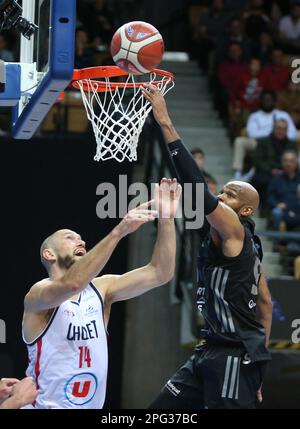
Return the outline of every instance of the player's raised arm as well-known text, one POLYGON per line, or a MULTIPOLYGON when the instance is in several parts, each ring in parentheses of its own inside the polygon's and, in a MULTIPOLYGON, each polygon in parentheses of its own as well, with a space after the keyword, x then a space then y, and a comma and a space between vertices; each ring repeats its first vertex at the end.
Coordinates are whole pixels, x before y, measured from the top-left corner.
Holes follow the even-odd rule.
MULTIPOLYGON (((25 312, 35 312, 49 309, 57 307, 63 302, 82 291, 87 285, 104 267, 121 238, 135 231, 142 225, 155 219, 157 212, 152 210, 148 210, 148 207, 151 202, 147 202, 137 209, 130 211, 112 232, 86 254, 84 242, 80 238, 73 237, 74 232, 67 230, 58 231, 61 235, 65 234, 66 236, 58 237, 62 240, 68 240, 68 234, 71 240, 75 240, 73 245, 74 249, 74 256, 81 256, 65 271, 64 275, 57 278, 50 276, 51 278, 40 281, 33 286, 25 298, 25 312)), ((49 264, 57 262, 58 256, 55 250, 55 242, 51 249, 51 245, 42 250, 42 258, 49 264)))
POLYGON ((192 201, 194 202, 197 196, 197 184, 204 184, 204 213, 208 221, 218 232, 222 238, 226 238, 236 237, 243 240, 243 230, 238 217, 234 211, 218 200, 215 196, 210 193, 204 177, 201 171, 194 160, 191 154, 179 137, 169 116, 165 100, 158 88, 153 85, 146 84, 143 92, 144 96, 152 105, 154 117, 160 126, 167 144, 172 156, 173 161, 183 183, 192 183, 192 201))
POLYGON ((155 205, 159 212, 157 239, 154 248, 150 263, 143 267, 131 271, 119 276, 105 276, 94 280, 95 285, 102 291, 105 296, 105 303, 109 305, 117 301, 126 300, 140 295, 171 280, 174 274, 175 267, 176 247, 176 238, 174 221, 174 217, 178 206, 181 193, 181 187, 175 179, 163 179, 160 184, 155 190, 155 205))

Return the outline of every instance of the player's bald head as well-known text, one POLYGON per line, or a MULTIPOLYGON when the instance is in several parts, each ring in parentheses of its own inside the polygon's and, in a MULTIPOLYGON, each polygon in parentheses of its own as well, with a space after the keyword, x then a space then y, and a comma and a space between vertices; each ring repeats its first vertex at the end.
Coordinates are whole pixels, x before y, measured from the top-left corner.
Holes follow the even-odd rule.
POLYGON ((259 207, 260 200, 259 195, 256 189, 250 184, 245 182, 239 181, 230 181, 224 186, 228 189, 232 189, 236 194, 240 204, 240 208, 249 208, 245 211, 240 215, 246 217, 252 216, 259 207))
POLYGON ((56 231, 45 239, 42 244, 40 249, 42 255, 43 250, 47 249, 48 248, 54 248, 55 246, 55 245, 59 239, 60 236, 64 233, 68 231, 69 230, 63 229, 61 230, 56 231))
POLYGON ((57 231, 56 231, 45 239, 42 244, 40 248, 40 253, 41 261, 44 266, 47 270, 49 269, 49 265, 47 261, 44 256, 44 251, 47 249, 51 249, 55 250, 57 248, 57 244, 58 244, 61 237, 70 230, 66 229, 62 229, 57 231))

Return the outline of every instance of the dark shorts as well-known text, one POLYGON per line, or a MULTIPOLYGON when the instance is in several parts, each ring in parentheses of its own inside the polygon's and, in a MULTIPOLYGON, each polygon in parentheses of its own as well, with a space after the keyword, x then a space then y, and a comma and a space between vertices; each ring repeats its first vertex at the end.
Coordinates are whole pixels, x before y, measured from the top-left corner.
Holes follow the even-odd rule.
POLYGON ((151 409, 202 409, 206 408, 219 409, 247 409, 256 408, 257 392, 262 383, 267 364, 267 361, 251 362, 243 347, 225 347, 205 344, 199 348, 186 364, 175 373, 166 384, 159 395, 150 406, 151 409))

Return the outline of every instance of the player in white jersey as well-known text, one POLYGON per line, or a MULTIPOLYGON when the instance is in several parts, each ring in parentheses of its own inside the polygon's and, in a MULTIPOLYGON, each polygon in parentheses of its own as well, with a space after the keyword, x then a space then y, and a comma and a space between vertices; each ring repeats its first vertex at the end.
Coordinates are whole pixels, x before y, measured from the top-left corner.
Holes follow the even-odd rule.
POLYGON ((175 179, 162 179, 160 186, 156 187, 154 198, 157 211, 148 209, 148 202, 129 212, 114 230, 87 253, 84 242, 78 234, 68 229, 58 231, 46 239, 41 247, 41 259, 49 274, 49 278, 43 280, 33 285, 25 298, 25 307, 23 319, 23 336, 28 348, 29 360, 27 375, 33 377, 40 392, 31 408, 102 408, 105 398, 108 361, 106 331, 112 303, 135 297, 167 282, 173 277, 175 264, 176 242, 174 219, 182 189, 175 179), (121 238, 135 231, 144 223, 154 220, 159 212, 158 233, 150 264, 122 275, 107 275, 96 277, 105 265, 121 238))

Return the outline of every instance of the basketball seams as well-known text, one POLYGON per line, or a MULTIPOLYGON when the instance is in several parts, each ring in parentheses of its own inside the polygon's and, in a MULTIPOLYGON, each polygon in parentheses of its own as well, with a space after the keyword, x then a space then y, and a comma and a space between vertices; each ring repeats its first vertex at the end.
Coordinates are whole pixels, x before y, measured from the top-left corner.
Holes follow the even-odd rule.
POLYGON ((157 35, 152 35, 147 39, 143 41, 135 42, 134 41, 133 47, 129 50, 134 53, 138 53, 139 50, 146 46, 148 46, 155 42, 160 41, 162 40, 160 34, 155 34, 157 35), (146 42, 148 43, 145 43, 146 42))
MULTIPOLYGON (((127 54, 126 59, 127 61, 129 56, 132 51, 131 52, 131 47, 134 42, 134 44, 136 43, 134 35, 139 33, 139 31, 142 26, 141 23, 133 32, 133 37, 129 39, 130 41, 130 45, 129 45, 127 54)), ((127 29, 130 24, 126 26, 125 32, 126 38, 127 36, 127 29)), ((134 66, 138 69, 134 63, 134 66)), ((135 59, 137 59, 137 63, 138 62, 138 58, 135 59)), ((122 40, 121 38, 121 42, 122 44, 122 40)), ((137 57, 137 55, 135 56, 137 57)))
POLYGON ((143 66, 139 61, 136 53, 129 53, 127 60, 134 65, 134 66, 139 72, 140 73, 147 73, 150 71, 144 67, 143 66))
POLYGON ((114 61, 119 67, 133 74, 142 74, 147 73, 157 66, 161 59, 164 49, 164 44, 161 36, 157 29, 149 24, 137 21, 125 24, 118 29, 113 38, 111 51, 114 61), (146 32, 150 32, 151 33, 137 40, 137 36, 146 32), (128 32, 129 26, 131 34, 129 36, 128 32))
POLYGON ((120 48, 126 49, 126 50, 130 49, 130 47, 132 43, 128 37, 127 36, 127 26, 126 24, 122 26, 119 31, 120 37, 121 41, 120 39, 121 44, 120 48))

